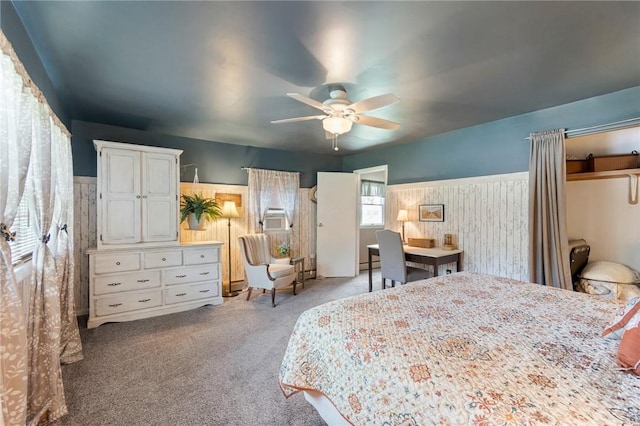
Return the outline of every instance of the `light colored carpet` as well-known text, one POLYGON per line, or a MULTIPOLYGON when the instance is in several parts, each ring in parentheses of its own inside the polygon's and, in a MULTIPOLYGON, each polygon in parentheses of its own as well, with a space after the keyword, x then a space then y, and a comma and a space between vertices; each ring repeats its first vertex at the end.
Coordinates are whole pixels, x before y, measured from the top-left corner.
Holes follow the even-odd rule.
MULTIPOLYGON (((300 393, 286 400, 278 386, 278 373, 293 326, 302 312, 316 305, 369 291, 367 271, 352 279, 307 280, 305 289, 299 288, 295 297, 290 289, 279 290, 276 295, 276 308, 271 307, 270 294, 255 290, 250 301, 246 301, 246 291, 237 297, 226 299, 223 305, 209 306, 186 312, 130 322, 106 324, 87 331, 86 322, 80 326, 85 357, 83 361, 63 367, 64 386, 69 413, 62 421, 62 425, 324 425, 322 420, 300 393)), ((374 276, 374 289, 381 288, 378 271, 374 276)))

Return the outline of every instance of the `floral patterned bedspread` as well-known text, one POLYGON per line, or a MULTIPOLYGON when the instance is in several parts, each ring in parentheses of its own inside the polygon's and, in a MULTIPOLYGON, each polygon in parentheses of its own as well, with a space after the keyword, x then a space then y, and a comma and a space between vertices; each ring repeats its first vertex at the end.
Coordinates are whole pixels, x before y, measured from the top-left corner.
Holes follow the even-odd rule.
POLYGON ((315 390, 324 394, 351 424, 404 425, 446 424, 513 425, 559 424, 640 425, 640 377, 617 370, 616 354, 619 341, 602 338, 601 333, 620 305, 616 301, 483 274, 464 272, 412 283, 325 304, 304 312, 297 321, 279 373, 280 385, 286 398, 302 390, 315 390))

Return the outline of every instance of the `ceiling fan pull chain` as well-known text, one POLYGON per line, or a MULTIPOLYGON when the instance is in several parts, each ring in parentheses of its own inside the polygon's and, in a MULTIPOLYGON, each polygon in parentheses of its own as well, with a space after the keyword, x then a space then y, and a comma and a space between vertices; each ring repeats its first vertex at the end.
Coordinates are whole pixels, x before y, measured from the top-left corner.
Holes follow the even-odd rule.
POLYGON ((337 134, 333 134, 332 146, 335 151, 337 151, 339 150, 338 145, 338 141, 337 143, 338 136, 337 134))

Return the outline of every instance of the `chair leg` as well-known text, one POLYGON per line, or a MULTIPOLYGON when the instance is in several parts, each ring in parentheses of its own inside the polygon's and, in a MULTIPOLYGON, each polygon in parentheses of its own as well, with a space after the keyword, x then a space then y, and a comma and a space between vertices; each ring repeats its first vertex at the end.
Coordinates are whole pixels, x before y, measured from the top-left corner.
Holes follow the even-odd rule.
POLYGON ((271 291, 272 307, 273 307, 277 306, 275 304, 275 296, 276 290, 274 287, 271 291))
POLYGON ((252 290, 252 287, 249 287, 248 290, 248 292, 246 300, 248 301, 250 298, 252 290))
POLYGON ((393 289, 395 286, 395 280, 391 280, 392 286, 393 289))
POLYGON ((293 295, 296 295, 296 285, 297 281, 293 281, 293 295))

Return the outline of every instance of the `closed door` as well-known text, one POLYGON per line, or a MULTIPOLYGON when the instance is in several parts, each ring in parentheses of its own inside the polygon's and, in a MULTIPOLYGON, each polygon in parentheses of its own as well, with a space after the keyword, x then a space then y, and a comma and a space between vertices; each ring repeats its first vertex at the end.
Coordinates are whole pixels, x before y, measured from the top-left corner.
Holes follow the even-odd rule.
POLYGON ((98 201, 104 206, 98 209, 98 221, 103 224, 99 238, 104 245, 114 244, 127 244, 141 242, 141 223, 140 219, 141 203, 140 180, 140 155, 139 151, 104 148, 101 152, 101 165, 104 177, 98 201), (102 222, 100 215, 104 215, 104 222, 102 222))
POLYGON ((317 178, 317 275, 327 277, 352 277, 358 274, 358 245, 359 237, 358 226, 359 222, 358 211, 359 176, 351 173, 331 173, 319 172, 317 178))
POLYGON ((173 241, 178 239, 176 218, 178 214, 176 179, 177 159, 173 154, 150 153, 143 154, 142 192, 143 242, 173 241))

